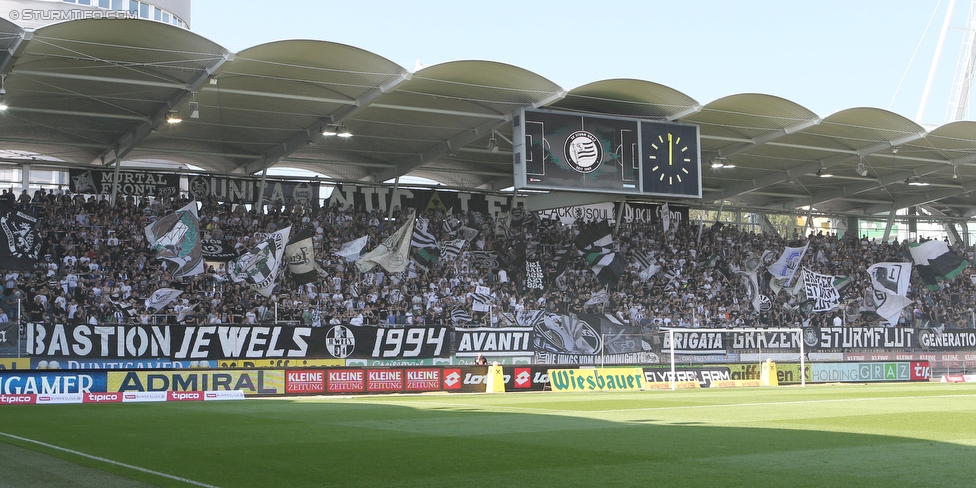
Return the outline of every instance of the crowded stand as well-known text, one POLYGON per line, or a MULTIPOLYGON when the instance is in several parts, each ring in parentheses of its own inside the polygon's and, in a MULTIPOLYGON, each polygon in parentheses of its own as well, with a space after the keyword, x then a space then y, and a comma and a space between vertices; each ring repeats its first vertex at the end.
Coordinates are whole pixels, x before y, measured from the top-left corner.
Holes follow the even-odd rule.
MULTIPOLYGON (((229 277, 225 264, 207 261, 204 274, 175 278, 147 242, 146 225, 191 203, 187 195, 172 198, 120 197, 114 208, 106 195, 81 195, 58 189, 33 193, 4 191, 3 201, 38 219, 42 244, 40 257, 33 271, 3 270, 2 314, 27 322, 111 324, 210 324, 277 323, 309 325, 394 326, 398 325, 505 326, 522 310, 543 310, 563 314, 601 313, 614 316, 622 323, 643 328, 690 327, 708 328, 893 325, 875 313, 868 267, 879 262, 912 262, 908 241, 887 243, 850 234, 841 237, 807 229, 788 236, 744 231, 730 224, 685 221, 665 229, 661 222, 576 221, 571 225, 517 208, 495 214, 438 207, 418 208, 411 258, 405 271, 391 274, 379 265, 363 271, 354 262, 414 217, 410 209, 372 210, 328 200, 321 206, 291 204, 259 212, 209 199, 197 201, 201 237, 241 254, 271 233, 291 226, 293 235, 311 233, 318 276, 301 285, 284 269, 270 298, 229 277), (777 293, 770 288, 771 276, 765 270, 786 248, 806 246, 800 265, 807 270, 836 278, 840 299, 832 311, 812 312, 786 290, 777 293), (612 228, 612 238, 603 241, 603 267, 595 267, 580 237, 600 234, 612 228), (181 290, 180 297, 156 311, 145 303, 154 291, 166 286, 181 290), (366 235, 365 246, 350 257, 349 244, 366 235), (526 263, 539 263, 542 276, 530 276, 526 263), (756 271, 755 290, 741 277, 756 271), (764 304, 752 298, 761 293, 764 304)), ((902 310, 897 326, 972 328, 976 289, 971 266, 957 276, 930 290, 913 274, 908 296, 913 302, 902 310)), ((954 246, 955 253, 972 263, 973 249, 954 246)))

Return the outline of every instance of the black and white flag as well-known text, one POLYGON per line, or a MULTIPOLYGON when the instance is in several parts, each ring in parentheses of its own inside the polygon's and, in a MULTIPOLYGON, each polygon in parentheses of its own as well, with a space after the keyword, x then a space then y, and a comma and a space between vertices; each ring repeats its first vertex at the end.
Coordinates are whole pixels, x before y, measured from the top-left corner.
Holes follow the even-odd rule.
POLYGON ((37 219, 3 202, 0 206, 0 227, 3 231, 2 235, 5 245, 0 245, 0 269, 24 271, 32 271, 38 259, 42 243, 38 231, 38 223, 37 219))
POLYGON ((474 297, 474 302, 471 309, 476 312, 486 312, 490 311, 492 299, 491 294, 491 289, 487 286, 476 286, 474 297))
POLYGON ((291 226, 270 234, 268 238, 243 254, 239 258, 228 263, 228 271, 232 279, 236 282, 246 281, 248 286, 265 297, 270 297, 273 291, 279 271, 283 262, 284 249, 289 238, 291 226))
POLYGON ((375 248, 357 261, 356 265, 360 272, 366 272, 378 264, 390 273, 398 273, 406 270, 414 227, 415 216, 412 212, 407 220, 396 232, 385 239, 375 248))
POLYGON ((417 217, 413 234, 410 246, 417 248, 437 248, 437 240, 429 228, 429 219, 422 217, 417 217))
POLYGON ((320 274, 324 274, 314 259, 315 251, 312 237, 313 233, 310 229, 302 232, 295 236, 285 248, 284 255, 290 272, 297 286, 313 282, 317 279, 320 274))
POLYGON ((145 305, 147 309, 160 310, 170 303, 183 293, 181 290, 165 287, 157 290, 148 298, 145 301, 145 305))

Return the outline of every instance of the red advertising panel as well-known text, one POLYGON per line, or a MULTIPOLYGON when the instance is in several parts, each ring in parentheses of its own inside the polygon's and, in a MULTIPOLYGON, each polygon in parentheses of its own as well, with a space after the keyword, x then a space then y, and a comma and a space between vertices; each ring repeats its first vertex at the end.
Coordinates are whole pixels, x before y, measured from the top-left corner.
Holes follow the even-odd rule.
POLYGON ((286 370, 285 394, 300 394, 302 393, 315 394, 325 393, 325 370, 286 370))
POLYGON ((29 404, 36 404, 36 394, 0 394, 0 405, 29 404))
POLYGON ((914 361, 910 363, 910 381, 929 381, 931 378, 931 371, 929 363, 925 361, 918 362, 914 361))
POLYGON ((364 370, 328 370, 328 376, 327 393, 360 393, 365 391, 365 375, 364 370))
POLYGON ((407 378, 406 385, 406 391, 435 391, 441 389, 441 369, 429 368, 421 369, 406 369, 407 378))
POLYGON ((517 389, 526 389, 532 387, 532 381, 533 377, 531 368, 519 367, 514 369, 514 387, 517 389))
POLYGON ((403 370, 395 369, 377 369, 377 370, 367 370, 367 392, 385 392, 402 391, 404 386, 403 377, 403 370))
POLYGON ((108 393, 86 393, 83 397, 83 403, 121 403, 123 400, 123 394, 118 392, 110 392, 108 393))
POLYGON ((462 376, 461 369, 457 368, 445 368, 443 371, 443 390, 453 391, 460 390, 462 386, 462 376))

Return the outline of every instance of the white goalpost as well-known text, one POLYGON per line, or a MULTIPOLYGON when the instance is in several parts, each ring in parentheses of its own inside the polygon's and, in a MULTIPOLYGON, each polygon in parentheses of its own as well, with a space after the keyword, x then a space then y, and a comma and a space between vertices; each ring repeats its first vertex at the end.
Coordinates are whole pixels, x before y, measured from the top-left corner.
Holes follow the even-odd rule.
POLYGON ((800 373, 801 387, 805 387, 805 351, 802 328, 744 328, 722 329, 682 328, 667 328, 669 344, 671 380, 671 390, 676 390, 676 372, 675 349, 675 342, 674 338, 675 332, 682 333, 719 333, 731 335, 735 333, 788 333, 795 334, 799 347, 800 373))

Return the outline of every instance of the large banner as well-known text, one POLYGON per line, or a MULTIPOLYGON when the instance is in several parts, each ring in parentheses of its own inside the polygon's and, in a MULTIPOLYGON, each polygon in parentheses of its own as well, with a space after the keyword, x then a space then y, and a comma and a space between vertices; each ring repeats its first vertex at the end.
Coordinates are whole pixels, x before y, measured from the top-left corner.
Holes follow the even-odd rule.
POLYGON ((904 349, 917 347, 917 334, 920 329, 906 328, 874 327, 812 327, 803 329, 803 339, 806 346, 811 349, 904 349))
POLYGON ((386 187, 363 187, 338 184, 334 189, 328 201, 328 205, 337 205, 343 208, 352 205, 356 208, 361 208, 368 212, 375 210, 388 211, 392 200, 394 208, 407 209, 416 209, 419 216, 427 210, 451 210, 465 212, 480 212, 486 215, 495 215, 495 213, 511 207, 511 196, 503 195, 398 188, 395 201, 393 200, 393 189, 386 187))
POLYGON ((209 197, 214 197, 218 202, 237 204, 249 204, 254 203, 258 194, 263 196, 262 202, 266 204, 318 204, 320 182, 304 180, 290 180, 266 179, 263 195, 261 191, 261 179, 248 177, 231 177, 207 175, 189 175, 188 180, 188 187, 191 198, 198 200, 205 200, 209 197))
POLYGON ((279 395, 285 392, 284 372, 280 370, 218 370, 191 370, 189 371, 124 371, 107 373, 106 389, 100 391, 115 392, 205 391, 227 391, 242 390, 247 395, 279 395))
POLYGON ((477 327, 473 328, 459 328, 452 332, 456 356, 476 356, 480 354, 492 356, 519 356, 530 355, 534 354, 533 343, 534 328, 528 327, 504 327, 498 328, 477 327))
POLYGON ((52 358, 103 359, 166 358, 176 361, 186 360, 335 358, 378 358, 387 359, 449 357, 451 348, 449 329, 443 326, 391 328, 353 327, 338 325, 327 327, 260 326, 159 326, 135 325, 123 326, 57 325, 29 323, 27 327, 27 355, 52 358))
MULTIPOLYGON (((320 367, 340 365, 363 367, 390 367, 468 365, 478 353, 507 365, 648 365, 662 363, 660 355, 670 353, 670 334, 666 331, 640 331, 603 314, 568 315, 538 311, 524 311, 517 314, 505 314, 499 327, 450 328, 446 326, 370 327, 339 325, 320 327, 257 325, 137 325, 105 326, 28 323, 22 355, 33 359, 37 369, 144 369, 286 367, 320 367)), ((801 334, 758 330, 727 333, 707 330, 674 332, 674 349, 681 361, 726 362, 754 355, 757 351, 775 357, 795 356, 802 345, 809 353, 863 354, 852 360, 913 359, 940 361, 942 356, 903 356, 893 351, 908 350, 954 353, 976 350, 976 330, 872 327, 804 327, 801 334), (863 353, 873 349, 882 353, 863 353)), ((0 327, 0 341, 5 340, 16 350, 16 327, 0 327)), ((944 361, 969 361, 964 358, 949 358, 944 361)))
POLYGON ((112 193, 114 184, 119 195, 128 196, 141 196, 170 197, 175 196, 179 193, 180 183, 180 175, 171 173, 156 173, 148 171, 119 171, 117 181, 113 170, 93 170, 69 169, 70 179, 69 188, 73 193, 90 194, 101 194, 108 195, 112 193))

